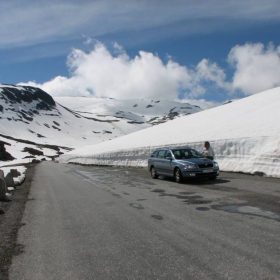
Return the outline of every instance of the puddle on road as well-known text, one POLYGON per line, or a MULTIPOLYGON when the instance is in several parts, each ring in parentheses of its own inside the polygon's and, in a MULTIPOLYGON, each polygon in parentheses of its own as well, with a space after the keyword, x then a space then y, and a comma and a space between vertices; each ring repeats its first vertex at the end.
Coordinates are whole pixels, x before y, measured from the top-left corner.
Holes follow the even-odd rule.
POLYGON ((163 193, 166 191, 162 189, 155 189, 150 192, 163 193))
POLYGON ((144 185, 138 185, 137 187, 141 189, 150 189, 152 188, 144 185))
POLYGON ((153 219, 162 220, 163 218, 163 217, 159 215, 151 215, 151 217, 155 218, 153 219))
POLYGON ((194 198, 194 200, 192 197, 184 201, 185 202, 188 204, 208 204, 212 202, 213 201, 207 200, 203 200, 194 198))
POLYGON ((203 211, 207 211, 211 209, 207 207, 206 207, 197 207, 196 210, 203 211))
POLYGON ((225 192, 239 192, 238 188, 226 186, 217 185, 213 184, 214 185, 200 186, 202 188, 214 190, 225 192))
POLYGON ((226 205, 222 206, 214 206, 211 208, 218 210, 226 211, 227 212, 244 214, 258 216, 273 219, 280 219, 280 216, 270 211, 266 211, 256 207, 249 206, 231 205, 226 205))
POLYGON ((178 194, 169 194, 164 191, 166 190, 160 189, 155 189, 150 192, 160 193, 159 194, 159 196, 164 197, 168 196, 169 197, 175 197, 181 200, 182 199, 185 201, 182 201, 188 204, 208 204, 212 202, 213 201, 208 200, 204 200, 201 196, 197 195, 191 195, 194 194, 193 192, 181 192, 178 194), (190 194, 190 195, 186 195, 186 194, 190 194))
POLYGON ((111 191, 108 191, 110 194, 118 198, 120 198, 122 197, 118 194, 111 191))
POLYGON ((129 205, 134 208, 139 209, 144 209, 144 206, 143 208, 141 204, 134 203, 130 203, 129 205))
POLYGON ((185 191, 183 192, 179 192, 179 194, 184 195, 192 195, 196 193, 194 192, 189 192, 185 191))

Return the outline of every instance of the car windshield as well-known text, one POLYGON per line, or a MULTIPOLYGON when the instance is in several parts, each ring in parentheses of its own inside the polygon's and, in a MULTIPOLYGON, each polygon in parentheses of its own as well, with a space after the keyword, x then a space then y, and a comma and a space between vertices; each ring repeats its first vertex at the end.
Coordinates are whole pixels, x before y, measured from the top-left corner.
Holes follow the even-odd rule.
POLYGON ((203 158, 204 156, 199 152, 193 149, 172 149, 172 152, 176 160, 177 159, 182 159, 199 158, 203 158))

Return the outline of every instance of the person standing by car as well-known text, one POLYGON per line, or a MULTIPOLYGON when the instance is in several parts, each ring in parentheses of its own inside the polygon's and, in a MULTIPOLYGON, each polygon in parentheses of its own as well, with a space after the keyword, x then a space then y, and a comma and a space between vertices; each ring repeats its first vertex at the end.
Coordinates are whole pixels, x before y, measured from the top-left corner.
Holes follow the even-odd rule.
POLYGON ((205 141, 204 145, 204 149, 203 152, 202 152, 205 157, 210 159, 213 160, 215 155, 213 150, 208 141, 205 141))

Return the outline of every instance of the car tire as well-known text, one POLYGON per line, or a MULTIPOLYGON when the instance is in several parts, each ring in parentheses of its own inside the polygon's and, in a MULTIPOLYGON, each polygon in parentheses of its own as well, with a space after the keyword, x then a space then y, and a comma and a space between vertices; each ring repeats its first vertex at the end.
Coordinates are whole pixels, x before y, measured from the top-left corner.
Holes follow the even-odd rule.
POLYGON ((151 167, 150 171, 151 175, 151 176, 153 179, 157 179, 158 177, 158 176, 154 167, 151 167))
POLYGON ((182 174, 179 168, 176 168, 174 173, 175 181, 178 183, 182 183, 183 180, 182 175, 182 174))
POLYGON ((209 180, 216 180, 217 176, 211 176, 213 177, 209 177, 209 180))

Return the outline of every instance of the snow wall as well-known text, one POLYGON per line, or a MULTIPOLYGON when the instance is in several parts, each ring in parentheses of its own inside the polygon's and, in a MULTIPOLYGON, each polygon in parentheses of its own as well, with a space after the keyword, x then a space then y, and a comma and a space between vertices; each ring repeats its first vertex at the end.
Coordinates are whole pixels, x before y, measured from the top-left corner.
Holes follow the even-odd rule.
MULTIPOLYGON (((215 159, 218 163, 221 171, 240 172, 259 175, 269 177, 275 177, 280 178, 280 139, 273 137, 266 137, 250 138, 237 139, 209 140, 215 153, 215 159)), ((153 150, 160 147, 145 147, 130 149, 123 149, 101 153, 96 153, 86 156, 85 155, 81 156, 71 153, 62 155, 59 159, 60 162, 71 163, 75 163, 89 165, 106 165, 143 167, 147 167, 147 160, 153 150)), ((203 148, 203 141, 199 142, 183 143, 179 143, 175 146, 189 146, 201 152, 203 148)), ((168 147, 166 144, 161 147, 168 147)))

